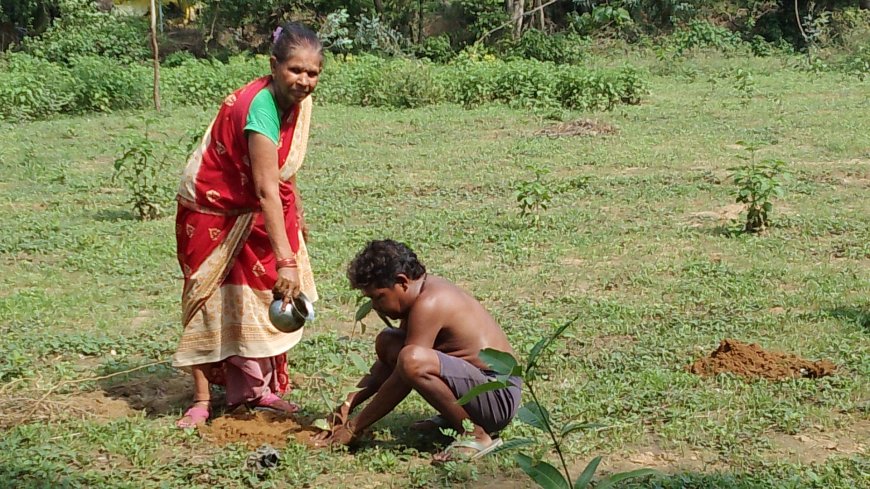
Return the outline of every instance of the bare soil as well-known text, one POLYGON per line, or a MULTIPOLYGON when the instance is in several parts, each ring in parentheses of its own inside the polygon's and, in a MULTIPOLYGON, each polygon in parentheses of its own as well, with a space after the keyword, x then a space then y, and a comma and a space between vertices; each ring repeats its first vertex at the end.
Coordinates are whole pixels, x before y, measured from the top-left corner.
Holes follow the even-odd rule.
POLYGON ((537 135, 553 137, 572 136, 599 136, 616 134, 619 131, 615 127, 609 124, 589 119, 581 119, 573 121, 554 125, 541 130, 536 133, 537 135))
POLYGON ((217 445, 222 446, 233 443, 242 443, 253 449, 267 443, 276 448, 284 448, 291 437, 301 444, 313 445, 311 438, 319 431, 314 428, 308 427, 292 416, 272 412, 243 410, 219 417, 207 424, 199 427, 199 432, 204 439, 217 445))
POLYGON ((749 379, 757 379, 780 380, 805 377, 812 378, 818 378, 831 375, 835 372, 836 367, 832 362, 825 360, 809 361, 792 354, 770 352, 765 350, 756 344, 749 344, 733 339, 725 339, 720 342, 719 347, 708 356, 701 358, 685 368, 690 372, 702 376, 712 376, 722 373, 731 373, 749 379))

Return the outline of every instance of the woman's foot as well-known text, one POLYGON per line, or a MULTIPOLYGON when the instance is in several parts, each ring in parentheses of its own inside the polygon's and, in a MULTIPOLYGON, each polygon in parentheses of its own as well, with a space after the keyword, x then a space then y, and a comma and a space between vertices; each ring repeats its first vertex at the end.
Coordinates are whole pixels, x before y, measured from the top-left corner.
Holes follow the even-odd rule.
POLYGON ((285 400, 273 393, 271 393, 262 397, 253 403, 253 409, 269 410, 283 414, 293 414, 300 410, 300 407, 296 404, 285 400))
POLYGON ((181 429, 191 429, 203 424, 209 419, 210 414, 209 401, 197 401, 184 413, 183 417, 176 422, 176 426, 181 429))

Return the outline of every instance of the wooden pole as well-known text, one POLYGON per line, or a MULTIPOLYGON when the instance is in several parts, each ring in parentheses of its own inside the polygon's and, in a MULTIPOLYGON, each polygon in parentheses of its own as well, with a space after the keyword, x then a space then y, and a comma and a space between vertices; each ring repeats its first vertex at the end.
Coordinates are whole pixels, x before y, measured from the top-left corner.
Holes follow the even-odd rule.
POLYGON ((154 78, 153 83, 153 98, 155 110, 159 112, 161 109, 159 89, 159 61, 157 37, 157 11, 155 3, 155 0, 150 0, 151 39, 151 44, 153 55, 154 78))

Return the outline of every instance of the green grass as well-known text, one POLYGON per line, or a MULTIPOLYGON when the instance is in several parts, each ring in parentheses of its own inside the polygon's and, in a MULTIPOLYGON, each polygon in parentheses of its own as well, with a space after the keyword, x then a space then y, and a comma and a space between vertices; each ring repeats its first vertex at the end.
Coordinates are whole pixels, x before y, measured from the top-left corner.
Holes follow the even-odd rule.
MULTIPOLYGON (((328 106, 315 111, 310 152, 299 179, 314 240, 310 247, 319 283, 318 321, 290 355, 291 373, 307 375, 293 394, 311 416, 324 413, 338 391, 362 374, 347 358, 352 351, 371 361, 375 326, 348 339, 357 294, 347 288, 343 267, 367 239, 388 237, 408 242, 432 271, 466 286, 493 312, 521 353, 554 325, 579 314, 581 318, 547 362, 541 392, 555 419, 598 421, 609 428, 572 438, 566 447, 577 474, 583 462, 601 453, 605 472, 645 452, 676 454, 678 461, 658 466, 669 475, 639 484, 666 487, 859 487, 870 473, 867 450, 870 361, 870 135, 868 84, 842 75, 801 73, 774 59, 695 58, 669 63, 646 62, 652 92, 642 105, 621 107, 611 113, 569 113, 568 119, 591 117, 618 127, 616 136, 551 138, 534 135, 554 122, 538 114, 495 107, 467 110, 450 106, 398 111, 328 106), (838 375, 820 380, 748 382, 732 377, 699 379, 682 368, 729 336, 840 365, 838 375), (784 159, 793 176, 772 214, 774 227, 759 237, 734 232, 740 225, 709 216, 733 203, 735 192, 726 169, 741 164, 738 140, 762 143, 758 156, 784 159), (556 195, 536 227, 520 218, 514 195, 516 183, 534 178, 530 165, 552 170, 543 180, 554 186, 578 178, 587 182, 556 195), (864 443, 864 450, 827 451, 820 456, 789 454, 780 441, 796 434, 864 443), (756 94, 746 104, 734 81, 737 67, 749 71, 756 94), (690 454, 710 463, 691 465, 690 454)), ((1 127, 0 151, 0 402, 35 391, 36 398, 60 382, 108 374, 170 357, 179 335, 180 272, 175 261, 172 216, 149 222, 133 221, 124 189, 111 182, 112 161, 122 153, 126 138, 143 131, 144 112, 69 118, 1 127)), ((240 486, 385 487, 528 484, 507 453, 477 464, 435 469, 427 463, 432 446, 407 433, 406 424, 430 412, 416 396, 375 427, 374 437, 354 453, 331 453, 290 445, 279 468, 260 480, 244 470, 245 447, 220 448, 171 427, 186 402, 186 382, 170 369, 158 365, 115 379, 60 385, 26 423, 4 427, 0 443, 0 480, 13 486, 220 487, 240 486), (95 393, 127 401, 132 411, 113 416, 91 401, 95 393)), ((177 142, 191 128, 205 128, 212 110, 184 108, 160 114, 149 126, 177 142)), ((517 422, 503 434, 507 438, 533 434, 517 422)), ((31 405, 3 403, 6 417, 31 405)))

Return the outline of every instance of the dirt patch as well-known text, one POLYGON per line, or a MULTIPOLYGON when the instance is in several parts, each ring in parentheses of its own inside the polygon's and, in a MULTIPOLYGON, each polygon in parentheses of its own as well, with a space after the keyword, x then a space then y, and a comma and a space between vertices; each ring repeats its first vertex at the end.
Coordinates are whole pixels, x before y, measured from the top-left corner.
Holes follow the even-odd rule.
POLYGON ((618 134, 618 129, 609 124, 588 119, 581 119, 573 121, 554 125, 537 132, 535 135, 552 137, 575 136, 600 136, 618 134))
POLYGON ((746 208, 746 204, 730 204, 711 211, 692 212, 689 217, 699 221, 733 221, 738 219, 741 214, 746 208))
POLYGON ((215 419, 209 424, 200 427, 199 431, 204 439, 217 445, 222 446, 233 443, 242 443, 253 449, 264 444, 269 444, 277 448, 285 447, 289 438, 294 438, 297 442, 309 445, 313 445, 311 438, 317 433, 316 429, 304 426, 294 417, 276 413, 257 411, 243 411, 231 413, 215 419))
POLYGON ((870 421, 859 420, 849 426, 846 430, 829 432, 821 431, 810 431, 793 435, 778 433, 768 437, 774 451, 781 458, 798 461, 805 464, 815 463, 825 461, 828 457, 838 455, 852 455, 866 452, 868 448, 866 440, 870 439, 870 421))
POLYGON ((756 344, 748 344, 732 339, 725 339, 720 342, 719 347, 708 356, 701 358, 685 368, 690 372, 702 376, 711 376, 721 373, 731 373, 746 378, 760 378, 772 380, 779 380, 804 377, 817 378, 832 375, 837 368, 831 361, 823 360, 812 362, 791 354, 786 354, 766 351, 756 344))
POLYGON ((122 382, 116 382, 108 381, 101 386, 108 396, 125 402, 134 410, 145 410, 148 416, 160 416, 181 411, 189 402, 193 386, 191 376, 182 374, 169 374, 163 373, 153 374, 145 373, 141 375, 134 375, 129 379, 122 382))

